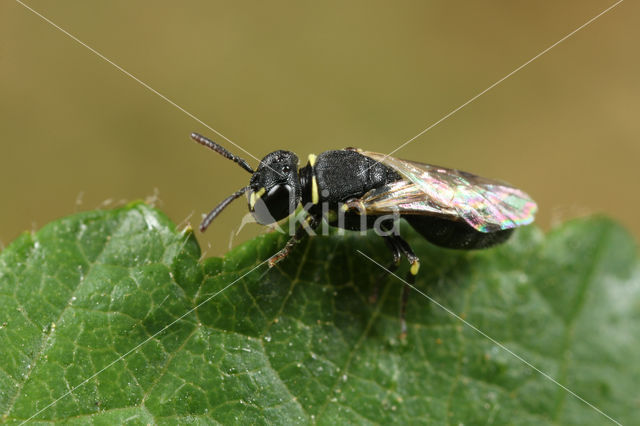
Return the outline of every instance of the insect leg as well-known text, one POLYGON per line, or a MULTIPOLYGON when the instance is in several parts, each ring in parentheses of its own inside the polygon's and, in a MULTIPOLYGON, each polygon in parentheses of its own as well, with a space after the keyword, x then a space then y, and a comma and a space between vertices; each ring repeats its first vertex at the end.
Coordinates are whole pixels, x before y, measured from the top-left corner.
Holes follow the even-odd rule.
MULTIPOLYGON (((386 270, 390 272, 394 272, 398 269, 402 256, 402 251, 398 243, 390 236, 383 236, 385 242, 388 247, 392 253, 393 258, 391 263, 387 266, 386 270)), ((382 281, 381 279, 375 281, 376 282, 373 288, 372 293, 369 297, 369 301, 372 305, 376 302, 379 295, 379 288, 382 281)), ((386 271, 383 271, 383 274, 386 275, 386 271)))
POLYGON ((394 273, 397 269, 401 260, 402 254, 402 249, 393 237, 389 236, 384 236, 384 240, 387 245, 392 252, 393 259, 391 264, 389 265, 387 269, 394 273))
POLYGON ((394 235, 389 237, 394 239, 394 243, 398 245, 400 250, 407 258, 410 264, 409 270, 407 274, 406 280, 410 285, 404 284, 401 299, 400 313, 401 327, 401 335, 402 337, 406 336, 407 331, 406 320, 406 308, 410 287, 415 284, 415 279, 420 267, 420 261, 406 241, 398 235, 394 235))
POLYGON ((284 247, 277 253, 271 257, 268 261, 269 268, 272 268, 277 263, 284 259, 289 254, 292 249, 297 243, 301 241, 306 234, 308 228, 315 229, 319 225, 320 219, 315 215, 311 214, 305 218, 305 224, 301 224, 297 229, 295 233, 288 241, 284 247))

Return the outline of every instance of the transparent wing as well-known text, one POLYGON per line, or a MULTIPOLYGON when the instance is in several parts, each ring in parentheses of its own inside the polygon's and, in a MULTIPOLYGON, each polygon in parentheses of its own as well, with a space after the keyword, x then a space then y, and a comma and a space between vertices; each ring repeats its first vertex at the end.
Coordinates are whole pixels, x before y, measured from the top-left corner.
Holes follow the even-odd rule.
POLYGON ((537 204, 525 193, 504 183, 485 178, 461 171, 404 160, 378 153, 358 150, 358 152, 390 167, 400 174, 405 179, 371 191, 364 195, 357 203, 369 213, 387 213, 398 211, 402 214, 428 214, 462 219, 479 232, 492 232, 513 228, 531 223, 537 210, 537 204))
POLYGON ((443 216, 449 216, 453 219, 460 217, 455 209, 436 203, 425 194, 421 187, 408 180, 400 180, 367 192, 362 198, 346 203, 350 209, 359 209, 369 214, 379 214, 392 213, 396 212, 402 214, 421 214, 443 216))

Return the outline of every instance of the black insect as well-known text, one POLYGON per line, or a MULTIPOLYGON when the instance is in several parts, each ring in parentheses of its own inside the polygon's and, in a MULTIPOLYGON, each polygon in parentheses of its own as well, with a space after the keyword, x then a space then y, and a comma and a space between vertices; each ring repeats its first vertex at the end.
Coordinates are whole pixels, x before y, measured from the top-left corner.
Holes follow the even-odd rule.
MULTIPOLYGON (((477 249, 489 247, 506 241, 516 227, 532 223, 537 207, 535 202, 525 193, 504 183, 484 178, 461 171, 399 159, 381 154, 353 148, 325 151, 317 156, 309 155, 307 164, 300 169, 298 157, 290 151, 278 150, 265 156, 255 171, 242 159, 232 154, 218 144, 194 132, 192 138, 238 164, 252 175, 248 185, 226 198, 205 217, 199 228, 203 232, 221 211, 234 200, 248 192, 249 209, 258 223, 268 225, 289 217, 301 204, 308 216, 283 248, 268 260, 270 267, 285 258, 306 233, 306 229, 316 229, 324 218, 330 225, 352 230, 378 228, 393 254, 392 270, 397 267, 403 255, 408 259, 410 266, 408 279, 412 281, 419 269, 419 260, 407 242, 396 232, 392 232, 394 216, 403 218, 427 240, 439 246, 456 249, 477 249)), ((404 308, 409 287, 405 285, 401 315, 404 319, 404 308)))

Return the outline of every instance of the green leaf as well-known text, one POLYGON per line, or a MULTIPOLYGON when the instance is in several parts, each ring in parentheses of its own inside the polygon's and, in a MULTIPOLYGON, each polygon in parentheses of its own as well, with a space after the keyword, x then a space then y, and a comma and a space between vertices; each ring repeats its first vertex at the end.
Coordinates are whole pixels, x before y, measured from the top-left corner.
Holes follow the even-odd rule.
MULTIPOLYGON (((355 251, 360 250, 384 264, 391 259, 379 237, 353 234, 308 239, 273 271, 260 264, 284 244, 284 235, 265 234, 219 258, 200 260, 201 252, 191 230, 179 231, 163 214, 138 202, 118 210, 81 213, 49 224, 35 234, 25 234, 0 253, 0 414, 3 421, 16 424, 28 419, 75 423, 294 423, 601 424, 608 419, 417 292, 412 292, 407 309, 408 333, 405 343, 398 339, 400 283, 355 251)), ((416 287, 617 421, 634 423, 640 406, 640 270, 634 241, 624 230, 607 219, 595 218, 569 222, 545 236, 534 227, 521 229, 508 244, 486 251, 462 252, 434 248, 408 229, 403 230, 423 262, 416 287)))

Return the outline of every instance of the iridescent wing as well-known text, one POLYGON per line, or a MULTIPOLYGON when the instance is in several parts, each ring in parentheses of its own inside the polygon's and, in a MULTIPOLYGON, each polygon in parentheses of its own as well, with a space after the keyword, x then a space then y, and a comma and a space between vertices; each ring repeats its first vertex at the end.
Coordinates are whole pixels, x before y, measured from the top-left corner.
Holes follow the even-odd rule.
POLYGON ((349 204, 350 208, 362 208, 366 212, 372 214, 381 214, 397 212, 401 214, 432 215, 449 218, 453 220, 462 219, 475 229, 485 233, 514 228, 531 223, 537 210, 537 204, 525 193, 504 183, 481 177, 462 171, 404 160, 378 153, 358 150, 361 154, 371 158, 393 169, 401 175, 404 179, 370 191, 354 203, 349 204))

